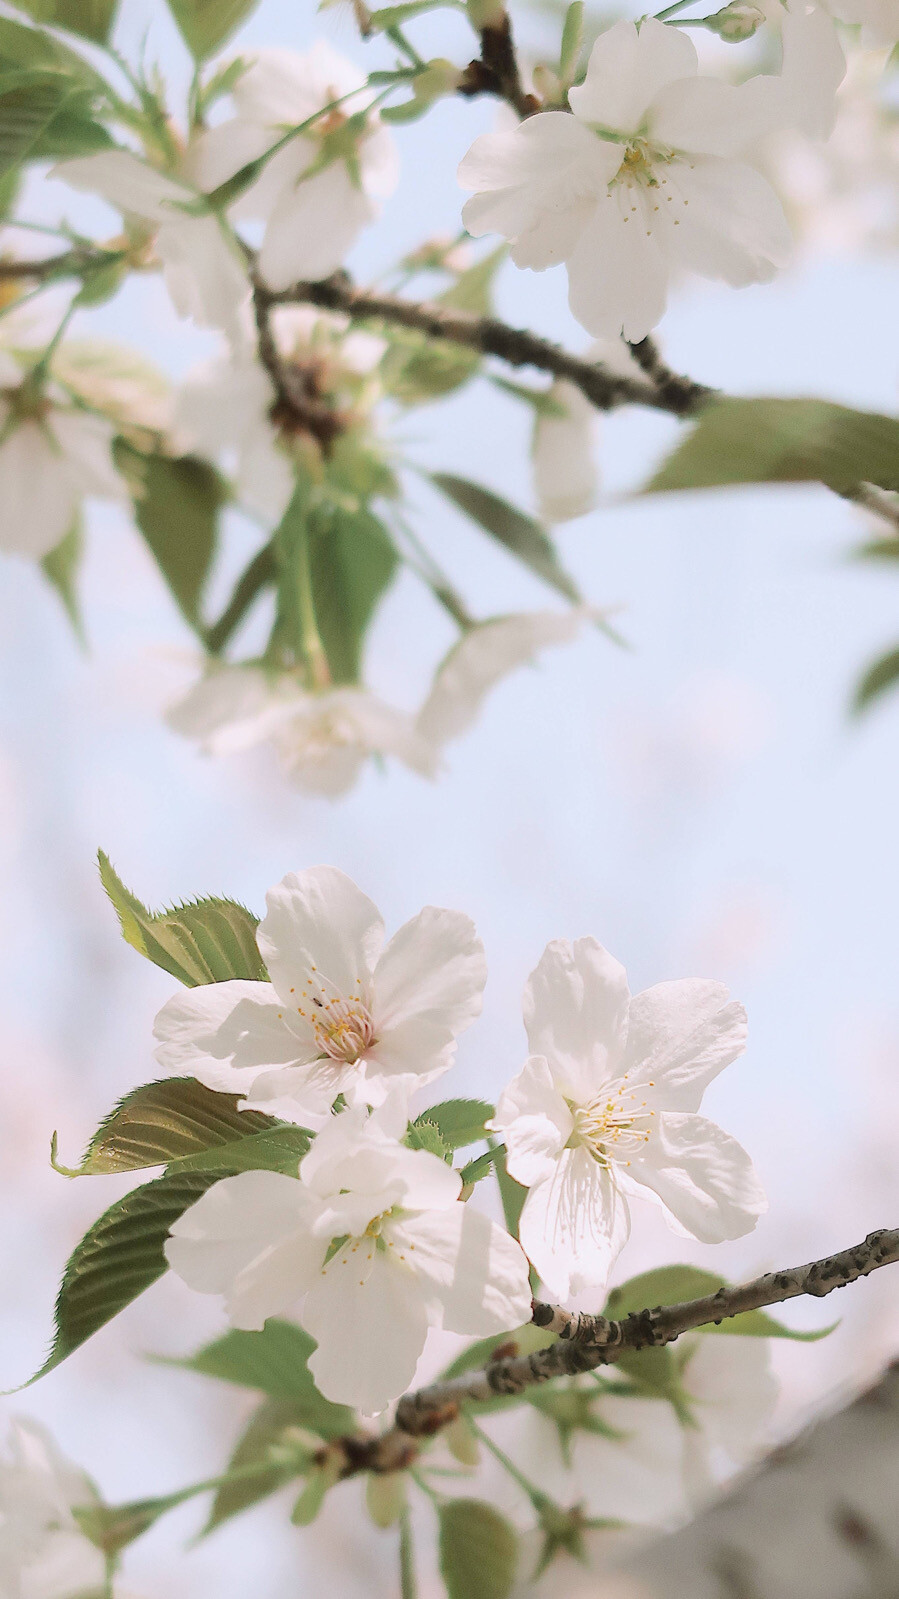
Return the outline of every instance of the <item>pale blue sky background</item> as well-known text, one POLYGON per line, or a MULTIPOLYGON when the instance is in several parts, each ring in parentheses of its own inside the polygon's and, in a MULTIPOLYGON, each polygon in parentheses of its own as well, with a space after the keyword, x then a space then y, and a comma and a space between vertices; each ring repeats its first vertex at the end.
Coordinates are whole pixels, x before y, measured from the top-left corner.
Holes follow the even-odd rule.
MULTIPOLYGON (((853 727, 845 715, 850 688, 864 663, 899 637, 899 577, 848 559, 867 529, 862 516, 821 489, 805 487, 624 501, 679 432, 672 419, 627 410, 602 422, 601 459, 609 504, 558 534, 566 560, 594 601, 620 605, 628 653, 591 634, 503 684, 434 787, 400 770, 374 771, 340 804, 307 799, 287 788, 266 756, 214 764, 167 730, 158 715, 161 646, 190 647, 150 562, 123 515, 102 506, 93 514, 83 592, 92 653, 79 655, 53 596, 26 564, 4 560, 0 588, 0 1033, 8 1090, 3 1142, 2 1373, 12 1383, 39 1364, 61 1265, 82 1230, 127 1185, 99 1179, 68 1185, 45 1165, 51 1129, 70 1158, 117 1096, 154 1073, 150 1023, 173 984, 123 945, 94 873, 98 844, 149 903, 223 891, 261 908, 265 889, 287 870, 330 861, 354 875, 395 927, 428 901, 472 913, 487 945, 490 975, 484 1018, 464 1039, 451 1089, 494 1095, 522 1061, 521 986, 549 938, 594 933, 628 965, 634 989, 670 976, 711 975, 728 980, 750 1011, 750 1051, 709 1094, 709 1110, 753 1152, 771 1195, 771 1214, 747 1240, 712 1252, 673 1239, 650 1206, 639 1213, 620 1275, 685 1255, 734 1275, 825 1252, 895 1219, 897 875, 895 832, 899 700, 853 727)), ((671 363, 733 392, 811 394, 894 411, 899 383, 895 260, 834 257, 801 264, 770 286, 737 293, 701 283, 679 293, 659 333, 671 363)), ((55 1374, 8 1406, 42 1416, 113 1498, 156 1494, 217 1469, 247 1407, 243 1396, 142 1363, 144 1351, 184 1351, 223 1324, 217 1307, 167 1280, 55 1374)), ((297 1533, 267 1510, 251 1514, 187 1556, 179 1546, 200 1523, 197 1509, 182 1512, 133 1549, 129 1586, 146 1596, 281 1594, 316 1594, 337 1541, 346 1559, 340 1594, 394 1592, 370 1544, 390 1560, 389 1537, 354 1529, 359 1489, 348 1484, 315 1534, 297 1533)), ((459 227, 455 165, 493 108, 452 102, 401 134, 402 187, 351 263, 365 275, 424 237, 459 227)), ((425 464, 464 472, 528 504, 527 418, 484 381, 397 424, 410 452, 425 464)), ((880 1280, 853 1290, 839 1309, 853 1325, 821 1346, 779 1349, 791 1415, 897 1344, 899 1287, 880 1280)), ((470 526, 415 486, 419 528, 479 613, 544 605, 548 597, 470 526)), ((451 633, 414 582, 400 581, 371 637, 370 680, 389 697, 414 707, 451 633)), ((211 348, 211 339, 174 320, 158 282, 136 281, 88 325, 133 341, 177 374, 211 348)), ((502 313, 583 348, 558 272, 537 277, 507 269, 499 286, 502 313)), ((363 63, 370 58, 346 19, 265 0, 238 42, 303 46, 320 29, 363 63)), ((147 51, 183 77, 187 60, 159 5, 146 1, 123 18, 123 46, 149 29, 147 51)), ((63 193, 68 214, 86 228, 114 221, 102 208, 46 180, 35 189, 35 206, 53 215, 63 193)), ((454 20, 419 24, 421 44, 465 58, 466 30, 454 20)), ((801 1306, 795 1319, 817 1325, 820 1308, 801 1306)), ((248 537, 235 529, 235 563, 248 537)))

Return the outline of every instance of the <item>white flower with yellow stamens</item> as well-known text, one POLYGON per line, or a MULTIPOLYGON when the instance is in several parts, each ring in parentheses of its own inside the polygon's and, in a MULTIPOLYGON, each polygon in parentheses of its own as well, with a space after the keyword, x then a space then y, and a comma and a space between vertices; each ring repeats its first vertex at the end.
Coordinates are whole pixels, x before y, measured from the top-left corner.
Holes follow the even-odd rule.
POLYGON ((392 1091, 407 1092, 432 1082, 452 1065, 458 1034, 479 1016, 487 971, 483 947, 467 915, 428 906, 400 929, 384 949, 384 923, 373 903, 340 870, 319 866, 287 877, 267 894, 268 911, 256 936, 271 982, 230 981, 193 988, 170 1000, 156 1018, 157 1058, 168 1071, 193 1074, 208 1087, 245 1096, 246 1104, 311 1126, 320 1125, 337 1097, 380 1105, 392 1091))
POLYGON ((745 1048, 746 1014, 717 981, 689 980, 662 983, 631 998, 624 968, 591 937, 574 942, 557 941, 549 945, 525 989, 524 1014, 532 1055, 500 1099, 492 1125, 506 1140, 508 1172, 530 1190, 521 1218, 520 1241, 549 1290, 560 1299, 604 1285, 630 1230, 628 1194, 648 1190, 660 1201, 674 1230, 708 1243, 739 1237, 752 1229, 767 1203, 753 1167, 743 1147, 698 1112, 704 1087, 745 1048))

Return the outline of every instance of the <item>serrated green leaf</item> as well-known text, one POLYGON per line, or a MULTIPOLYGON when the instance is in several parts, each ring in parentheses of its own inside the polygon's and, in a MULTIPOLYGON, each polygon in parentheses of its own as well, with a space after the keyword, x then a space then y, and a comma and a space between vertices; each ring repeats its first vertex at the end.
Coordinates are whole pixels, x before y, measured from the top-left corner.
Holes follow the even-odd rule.
POLYGON ((219 1171, 223 1174, 249 1170, 266 1170, 297 1177, 299 1163, 308 1151, 312 1135, 303 1128, 284 1123, 231 1144, 174 1160, 168 1166, 169 1172, 207 1171, 212 1172, 219 1171))
POLYGON ((451 1162, 452 1150, 445 1142, 436 1124, 425 1118, 420 1118, 414 1123, 408 1126, 404 1139, 406 1146, 413 1150, 423 1150, 436 1156, 446 1162, 451 1162))
POLYGON ((239 1142, 255 1143, 259 1135, 265 1136, 278 1127, 274 1119, 257 1111, 239 1109, 239 1097, 210 1090, 193 1078, 168 1078, 139 1087, 126 1095, 103 1121, 89 1143, 79 1167, 67 1173, 72 1176, 113 1174, 188 1160, 233 1148, 239 1142))
POLYGON ((168 0, 170 10, 189 50, 197 62, 201 62, 217 51, 256 8, 258 0, 168 0))
POLYGON ((437 1127, 447 1148, 453 1151, 487 1137, 486 1123, 494 1114, 494 1107, 487 1102, 473 1099, 457 1099, 443 1102, 424 1110, 412 1126, 427 1122, 437 1127))
POLYGON ((474 1184, 480 1181, 490 1173, 500 1155, 505 1153, 505 1145, 499 1145, 474 1158, 460 1169, 460 1176, 464 1187, 474 1184))
MULTIPOLYGON (((720 1288, 729 1286, 725 1279, 696 1267, 685 1265, 674 1265, 655 1269, 637 1276, 611 1291, 603 1312, 608 1318, 619 1319, 632 1312, 664 1305, 681 1303, 715 1294, 720 1288)), ((720 1325, 710 1324, 696 1330, 709 1334, 782 1338, 805 1342, 817 1341, 833 1330, 833 1326, 804 1332, 795 1330, 778 1321, 763 1310, 754 1310, 722 1321, 720 1325)))
POLYGON ((398 567, 398 556, 391 537, 379 519, 364 506, 354 512, 337 506, 320 508, 310 519, 310 552, 313 598, 317 623, 334 683, 353 683, 359 680, 366 632, 379 602, 392 582, 398 567))
POLYGON ((306 1362, 316 1346, 314 1340, 297 1325, 277 1318, 270 1318, 259 1332, 232 1330, 186 1359, 164 1362, 241 1386, 258 1390, 274 1400, 288 1402, 294 1407, 293 1422, 327 1440, 345 1435, 357 1429, 354 1413, 349 1407, 335 1404, 323 1397, 315 1386, 306 1362))
POLYGON ((124 938, 137 951, 188 986, 238 979, 266 982, 267 974, 257 947, 255 935, 259 920, 246 908, 230 900, 211 898, 177 906, 159 913, 150 912, 121 882, 103 850, 98 853, 101 881, 118 916, 124 938))
POLYGON ((713 401, 704 408, 691 432, 655 474, 644 492, 654 493, 752 483, 819 481, 838 492, 850 491, 863 481, 888 489, 899 489, 899 420, 891 416, 859 411, 817 399, 730 398, 713 401))
POLYGON ((430 473, 430 480, 466 515, 501 544, 542 581, 570 600, 577 602, 581 597, 576 585, 562 567, 552 540, 541 524, 484 487, 451 473, 430 473))
POLYGON ((157 454, 144 454, 120 438, 115 445, 115 460, 133 495, 135 520, 181 612, 191 626, 199 627, 199 608, 217 545, 219 515, 229 495, 220 474, 208 463, 192 456, 173 458, 157 454))
POLYGON ((876 660, 863 676, 856 689, 853 699, 853 709, 856 714, 862 712, 887 691, 895 687, 899 681, 899 649, 895 649, 876 660))
POLYGON ((507 1599, 515 1579, 518 1560, 518 1537, 512 1525, 490 1505, 474 1499, 457 1499, 446 1502, 439 1507, 439 1566, 450 1599, 507 1599))
POLYGON ((222 1174, 186 1173, 165 1175, 132 1191, 106 1211, 77 1245, 66 1266, 55 1309, 56 1331, 51 1351, 40 1369, 22 1386, 28 1386, 52 1370, 159 1278, 167 1269, 163 1248, 171 1226, 222 1174))
POLYGON ((117 7, 117 0, 17 0, 18 7, 39 23, 65 29, 103 45, 108 39, 117 7))
POLYGON ((217 1491, 204 1531, 206 1535, 225 1521, 275 1492, 297 1475, 295 1466, 274 1460, 269 1470, 246 1476, 240 1475, 246 1468, 263 1465, 277 1450, 279 1444, 293 1428, 304 1426, 302 1405, 288 1400, 267 1398, 255 1411, 240 1438, 228 1463, 228 1472, 236 1473, 232 1481, 224 1481, 217 1491))
POLYGON ((84 548, 83 531, 79 520, 69 531, 57 546, 42 558, 41 565, 45 575, 58 594, 74 630, 79 643, 84 644, 84 632, 76 584, 84 548))

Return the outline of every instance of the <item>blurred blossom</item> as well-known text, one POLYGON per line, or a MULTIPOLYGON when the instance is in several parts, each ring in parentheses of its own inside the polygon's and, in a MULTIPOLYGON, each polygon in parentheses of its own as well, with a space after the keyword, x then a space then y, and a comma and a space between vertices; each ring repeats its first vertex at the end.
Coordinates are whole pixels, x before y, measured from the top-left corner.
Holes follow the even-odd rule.
POLYGON ((73 1510, 98 1504, 97 1492, 85 1473, 70 1463, 58 1450, 46 1430, 33 1420, 19 1418, 11 1423, 5 1459, 0 1460, 0 1589, 5 1599, 83 1599, 88 1594, 106 1592, 106 1562, 103 1553, 83 1535, 73 1510))
POLYGON ((747 679, 709 672, 684 679, 666 705, 628 706, 628 717, 619 722, 612 771, 627 793, 647 804, 663 804, 669 814, 678 801, 711 793, 738 767, 750 761, 765 747, 771 726, 771 706, 762 691, 747 679))

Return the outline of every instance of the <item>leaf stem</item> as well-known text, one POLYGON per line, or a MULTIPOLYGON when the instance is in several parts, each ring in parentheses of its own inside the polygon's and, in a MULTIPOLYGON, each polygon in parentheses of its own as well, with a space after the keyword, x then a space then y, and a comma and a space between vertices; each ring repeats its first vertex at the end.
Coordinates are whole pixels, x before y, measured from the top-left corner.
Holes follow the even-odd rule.
POLYGON ((399 1526, 399 1552, 401 1599, 417 1599, 418 1590, 415 1571, 414 1554, 410 1512, 407 1505, 401 1516, 399 1526))

